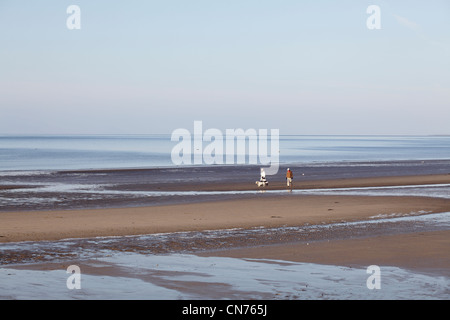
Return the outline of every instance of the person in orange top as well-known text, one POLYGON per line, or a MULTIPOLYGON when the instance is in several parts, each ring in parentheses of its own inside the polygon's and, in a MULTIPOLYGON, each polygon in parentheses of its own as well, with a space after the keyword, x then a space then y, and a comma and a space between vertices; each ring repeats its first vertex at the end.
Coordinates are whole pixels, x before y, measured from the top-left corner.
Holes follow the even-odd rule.
POLYGON ((293 174, 293 173, 288 167, 286 175, 287 185, 287 186, 292 188, 293 174))

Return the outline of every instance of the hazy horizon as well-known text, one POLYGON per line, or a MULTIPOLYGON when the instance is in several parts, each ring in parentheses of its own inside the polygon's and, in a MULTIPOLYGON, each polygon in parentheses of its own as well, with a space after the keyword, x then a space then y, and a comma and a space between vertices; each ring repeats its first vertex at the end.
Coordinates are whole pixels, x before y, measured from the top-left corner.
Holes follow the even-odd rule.
POLYGON ((279 129, 282 135, 450 135, 450 2, 442 0, 427 1, 310 1, 286 0, 281 2, 270 0, 222 1, 140 1, 113 3, 103 0, 93 2, 84 0, 62 1, 51 0, 32 2, 3 0, 0 7, 0 135, 20 135, 169 134, 178 127, 192 130, 194 120, 202 120, 205 128, 279 129), (69 30, 66 25, 69 5, 80 6, 81 30, 69 30), (365 23, 370 16, 366 11, 369 5, 379 6, 381 29, 370 30, 365 23))
MULTIPOLYGON (((80 136, 148 136, 160 136, 162 135, 170 137, 171 133, 167 132, 155 133, 69 133, 71 132, 65 133, 0 133, 0 137, 49 137, 80 136)), ((365 137, 363 136, 370 137, 429 137, 446 137, 450 136, 450 134, 295 134, 279 134, 280 137, 296 136, 315 137, 313 136, 334 137, 359 137, 357 136, 365 137)))

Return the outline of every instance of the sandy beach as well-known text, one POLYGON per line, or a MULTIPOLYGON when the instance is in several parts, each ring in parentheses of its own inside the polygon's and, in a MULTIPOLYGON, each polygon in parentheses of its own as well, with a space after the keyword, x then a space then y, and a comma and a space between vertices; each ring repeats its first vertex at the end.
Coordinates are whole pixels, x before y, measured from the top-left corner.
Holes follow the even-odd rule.
POLYGON ((5 242, 51 240, 58 240, 68 238, 81 238, 101 236, 117 236, 175 232, 239 228, 297 226, 308 224, 323 224, 344 221, 364 220, 379 215, 397 214, 402 215, 423 211, 429 213, 450 211, 450 200, 440 199, 409 197, 375 197, 353 196, 270 196, 259 199, 245 199, 159 206, 107 209, 64 210, 29 212, 1 212, 0 241, 5 242))
MULTIPOLYGON (((418 222, 397 223, 392 227, 382 219, 397 217, 417 217, 450 212, 450 198, 444 197, 393 195, 308 194, 304 190, 333 190, 347 188, 388 187, 387 194, 392 186, 447 186, 450 182, 450 175, 445 174, 403 176, 306 180, 296 183, 295 192, 291 192, 281 183, 272 183, 266 192, 260 192, 257 187, 238 182, 228 184, 186 183, 177 185, 178 191, 214 191, 255 190, 235 197, 222 197, 220 193, 212 198, 200 197, 192 200, 174 201, 174 204, 159 203, 147 206, 134 205, 100 208, 64 209, 57 207, 53 210, 15 211, 0 212, 0 243, 7 245, 27 241, 33 243, 48 243, 48 252, 40 254, 29 250, 5 250, 1 261, 3 265, 29 269, 54 270, 77 262, 76 256, 67 252, 56 254, 58 259, 68 255, 67 262, 46 262, 44 256, 51 256, 51 242, 67 239, 80 239, 73 246, 92 249, 106 249, 121 252, 136 252, 157 254, 178 253, 194 254, 200 257, 216 257, 244 259, 268 259, 315 264, 354 267, 366 267, 373 264, 396 267, 443 276, 450 277, 450 232, 447 228, 417 229, 418 222), (148 242, 124 237, 161 234, 172 239, 162 248, 155 239, 148 242), (117 237, 122 240, 102 246, 96 237, 117 237), (297 231, 316 226, 332 226, 318 231, 297 231), (177 233, 199 233, 188 240, 177 233), (367 223, 363 229, 357 226, 359 222, 367 223), (224 230, 230 230, 226 236, 218 234, 224 230), (269 190, 279 190, 283 192, 271 194, 269 190), (383 223, 370 223, 379 220, 383 223)), ((113 276, 121 274, 116 268, 102 269, 87 267, 89 273, 113 276)), ((166 185, 158 191, 173 191, 176 185, 166 185)))
MULTIPOLYGON (((386 216, 391 214, 404 215, 421 212, 432 213, 450 211, 450 200, 426 197, 372 196, 313 195, 291 194, 286 189, 286 193, 274 195, 264 194, 251 194, 242 199, 206 201, 169 205, 99 209, 0 212, 0 242, 55 240, 70 238, 83 238, 103 236, 118 236, 189 231, 261 227, 272 228, 284 226, 299 226, 311 224, 327 224, 336 222, 364 220, 379 216, 386 216)), ((424 176, 382 177, 297 182, 295 188, 319 188, 356 187, 433 184, 450 183, 450 175, 430 175, 424 176)), ((244 190, 246 185, 238 184, 233 188, 229 185, 227 190, 244 190)), ((191 190, 200 186, 184 184, 181 188, 191 190)), ((269 187, 273 189, 283 189, 279 183, 269 187)), ((202 188, 211 190, 215 187, 211 186, 202 188)), ((349 254, 356 254, 353 250, 349 250, 349 254)), ((222 186, 220 190, 225 190, 226 186, 222 186)), ((254 186, 246 186, 255 190, 254 186)))

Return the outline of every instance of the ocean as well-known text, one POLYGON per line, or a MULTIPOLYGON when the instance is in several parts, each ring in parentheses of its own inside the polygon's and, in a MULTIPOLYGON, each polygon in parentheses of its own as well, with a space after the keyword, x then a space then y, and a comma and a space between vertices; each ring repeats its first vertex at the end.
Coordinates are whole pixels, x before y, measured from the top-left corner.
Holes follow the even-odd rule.
MULTIPOLYGON (((171 158, 171 151, 177 145, 178 141, 171 141, 171 136, 167 134, 162 135, 48 135, 26 136, 0 135, 0 171, 59 170, 106 169, 176 167, 171 158)), ((306 164, 351 161, 384 161, 407 160, 435 160, 450 159, 450 136, 335 136, 281 135, 279 141, 279 164, 306 164)), ((203 147, 207 146, 209 142, 204 142, 203 147)))

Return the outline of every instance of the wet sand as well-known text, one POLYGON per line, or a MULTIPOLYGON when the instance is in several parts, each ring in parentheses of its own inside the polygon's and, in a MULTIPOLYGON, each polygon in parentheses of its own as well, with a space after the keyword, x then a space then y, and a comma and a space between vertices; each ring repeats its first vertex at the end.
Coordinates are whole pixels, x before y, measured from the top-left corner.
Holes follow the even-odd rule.
POLYGON ((242 199, 159 206, 123 208, 21 212, 0 212, 0 242, 53 240, 102 236, 117 236, 185 231, 261 227, 298 226, 308 224, 322 224, 335 222, 360 220, 379 215, 400 214, 407 214, 421 212, 450 212, 450 200, 444 199, 413 197, 331 196, 305 196, 292 194, 284 196, 270 196, 260 195, 250 199, 242 199))
POLYGON ((390 235, 369 236, 355 239, 339 239, 303 242, 299 243, 290 243, 259 246, 248 248, 233 248, 225 250, 210 251, 206 253, 199 253, 200 256, 211 256, 258 259, 269 259, 342 266, 357 267, 373 265, 384 266, 393 266, 428 273, 432 273, 450 277, 450 230, 445 231, 413 232, 390 235))
MULTIPOLYGON (((148 206, 132 205, 121 199, 117 208, 108 208, 108 200, 100 200, 101 209, 88 208, 64 210, 56 206, 54 210, 16 211, 0 212, 0 243, 11 243, 22 241, 53 241, 70 238, 80 239, 113 236, 123 236, 227 229, 278 228, 323 225, 334 223, 379 219, 383 217, 417 215, 445 212, 450 212, 450 199, 409 196, 303 195, 286 191, 286 194, 251 193, 235 198, 224 197, 187 199, 170 205, 163 202, 148 206)), ((401 267, 448 276, 450 268, 450 230, 417 231, 412 224, 387 232, 381 224, 373 226, 370 232, 356 234, 351 227, 337 234, 330 232, 317 233, 315 237, 300 239, 293 233, 280 234, 275 231, 269 235, 263 233, 252 239, 246 235, 234 236, 232 232, 227 239, 218 241, 204 238, 199 234, 198 239, 190 242, 183 238, 173 240, 161 253, 186 251, 203 256, 217 256, 268 259, 350 266, 384 265, 401 267)), ((365 177, 307 180, 296 182, 295 188, 325 188, 441 184, 450 184, 450 174, 433 174, 380 177, 365 177)), ((158 185, 159 190, 259 190, 254 185, 241 183, 200 183, 186 182, 178 184, 158 185)), ((114 250, 158 253, 158 249, 147 247, 145 243, 138 245, 122 241, 114 250)), ((151 184, 130 184, 126 181, 120 188, 142 190, 144 185, 151 189, 151 184)), ((29 257, 11 257, 10 263, 25 261, 34 254, 26 251, 29 257)), ((285 189, 284 183, 271 183, 270 188, 285 189)), ((100 245, 86 242, 86 246, 93 250, 100 245)), ((111 269, 106 274, 114 275, 116 271, 111 269)), ((45 263, 38 268, 46 268, 45 263)))
MULTIPOLYGON (((259 179, 259 166, 200 166, 195 167, 105 170, 41 171, 29 172, 0 174, 0 212, 27 211, 117 208, 169 205, 208 201, 251 199, 255 195, 243 193, 243 191, 273 191, 286 189, 285 176, 286 167, 281 167, 276 175, 268 176, 269 186, 264 188, 258 188, 254 182, 259 179), (220 194, 206 194, 206 192, 223 192, 220 194), (205 194, 191 194, 196 192, 205 192, 205 194)), ((294 173, 294 190, 330 188, 384 186, 449 183, 450 179, 450 160, 420 161, 364 162, 314 164, 290 166, 294 173)))

